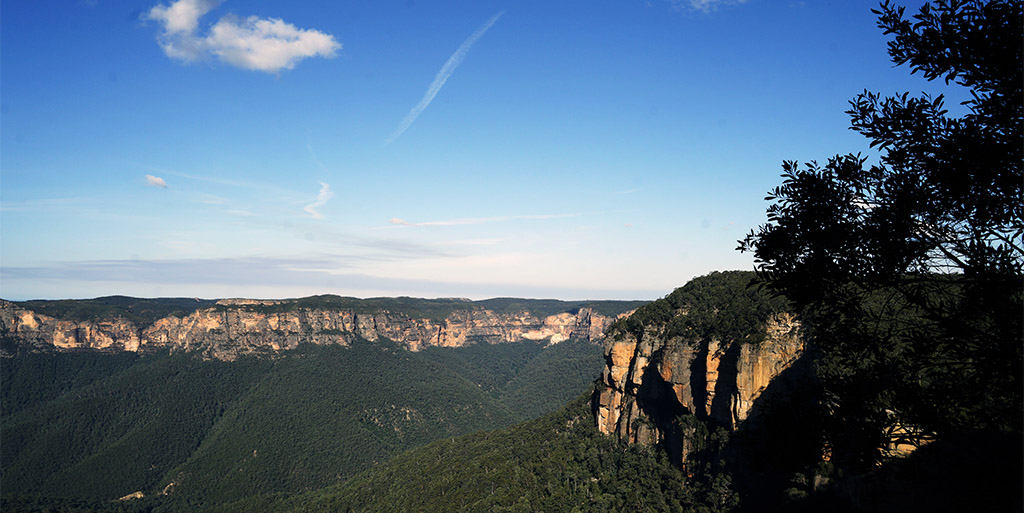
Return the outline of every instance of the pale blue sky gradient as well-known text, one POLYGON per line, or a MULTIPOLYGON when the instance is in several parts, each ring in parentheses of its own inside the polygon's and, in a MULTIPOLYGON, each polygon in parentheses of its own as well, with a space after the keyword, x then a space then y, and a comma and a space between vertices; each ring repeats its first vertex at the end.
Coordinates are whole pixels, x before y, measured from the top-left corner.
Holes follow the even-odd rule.
POLYGON ((752 257, 735 251, 736 240, 765 220, 765 193, 778 183, 783 159, 824 160, 836 153, 868 151, 864 140, 848 129, 847 102, 865 88, 885 94, 943 90, 890 64, 869 1, 463 1, 192 1, 208 10, 189 30, 175 28, 152 9, 176 7, 169 1, 7 0, 0 4, 0 297, 14 299, 104 296, 290 297, 326 293, 359 296, 472 297, 516 296, 573 299, 653 299, 711 270, 750 269, 752 257))

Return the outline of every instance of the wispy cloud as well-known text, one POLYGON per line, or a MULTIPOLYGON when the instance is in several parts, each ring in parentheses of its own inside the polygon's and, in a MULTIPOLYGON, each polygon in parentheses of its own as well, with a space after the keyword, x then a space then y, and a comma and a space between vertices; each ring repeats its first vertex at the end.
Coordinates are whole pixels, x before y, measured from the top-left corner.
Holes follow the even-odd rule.
POLYGON ((162 188, 167 188, 168 186, 166 182, 163 178, 156 176, 147 174, 145 176, 147 185, 150 186, 162 188))
POLYGON ((461 218, 446 220, 414 223, 395 217, 388 220, 391 224, 403 226, 426 227, 446 226, 477 225, 481 224, 519 220, 536 220, 555 219, 576 217, 580 214, 554 214, 532 215, 499 216, 491 217, 461 218))
POLYGON ((493 16, 464 41, 445 63, 437 74, 420 101, 413 107, 386 141, 385 146, 389 144, 401 136, 430 104, 452 74, 465 58, 471 48, 498 20, 505 13, 502 11, 493 16))
POLYGON ((709 13, 714 11, 721 7, 746 3, 749 0, 669 0, 675 9, 699 11, 705 13, 709 13))
POLYGON ((325 173, 329 175, 330 173, 329 169, 326 166, 318 157, 315 152, 312 145, 311 135, 307 133, 307 142, 306 146, 311 158, 318 166, 325 173))
POLYGON ((228 199, 218 196, 210 194, 200 194, 198 199, 196 201, 203 204, 212 205, 228 205, 231 203, 228 199))
POLYGON ((454 246, 458 247, 465 246, 492 246, 497 245, 509 239, 506 238, 479 238, 475 239, 466 239, 445 241, 441 244, 448 246, 454 246))
POLYGON ((169 171, 166 173, 190 180, 226 186, 253 189, 275 190, 275 187, 253 182, 220 177, 218 176, 212 176, 184 173, 173 171, 169 171))
POLYGON ((145 18, 156 21, 162 25, 163 31, 158 37, 158 42, 169 57, 187 62, 213 57, 239 68, 274 73, 284 69, 292 69, 297 62, 309 57, 319 56, 327 58, 334 57, 341 46, 331 35, 312 29, 300 29, 280 19, 251 16, 244 19, 232 16, 224 16, 212 26, 206 34, 199 34, 199 19, 220 4, 219 0, 178 0, 168 5, 157 5, 146 13, 145 18))
POLYGON ((321 187, 315 201, 304 207, 303 210, 310 214, 313 219, 323 219, 324 217, 317 209, 327 203, 327 201, 333 196, 333 192, 330 189, 330 185, 324 182, 320 182, 321 187))
POLYGON ((47 264, 28 267, 1 267, 0 276, 5 283, 5 299, 88 297, 110 294, 125 294, 146 297, 162 296, 201 297, 291 297, 330 293, 367 297, 409 295, 424 297, 555 297, 567 299, 644 298, 654 299, 665 292, 660 289, 651 290, 608 287, 600 289, 546 283, 538 284, 498 280, 471 282, 441 276, 431 279, 373 275, 359 271, 366 260, 359 258, 317 257, 308 258, 251 258, 153 260, 108 260, 47 264))

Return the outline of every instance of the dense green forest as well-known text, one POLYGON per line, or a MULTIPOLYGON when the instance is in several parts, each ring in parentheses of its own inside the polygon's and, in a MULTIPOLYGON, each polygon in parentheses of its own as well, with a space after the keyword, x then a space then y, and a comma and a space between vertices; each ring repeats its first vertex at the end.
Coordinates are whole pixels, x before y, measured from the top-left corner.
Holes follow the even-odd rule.
POLYGON ((694 279, 665 297, 642 306, 629 317, 621 319, 610 327, 609 336, 628 332, 638 335, 646 329, 655 329, 664 337, 682 336, 689 339, 715 339, 748 343, 759 343, 765 335, 763 327, 766 320, 775 314, 792 311, 788 301, 782 296, 768 294, 754 281, 755 275, 752 271, 718 271, 694 279), (687 315, 676 315, 684 311, 687 315))
POLYGON ((233 362, 203 360, 188 354, 138 356, 89 352, 33 354, 3 359, 2 486, 4 511, 31 511, 60 506, 68 511, 121 510, 185 511, 268 494, 292 494, 338 483, 400 452, 441 438, 501 427, 554 410, 584 391, 601 370, 601 347, 572 340, 548 347, 535 342, 432 349, 414 354, 386 341, 356 343, 351 346, 303 346, 273 359, 242 358, 233 362), (148 497, 124 502, 110 501, 138 491, 148 497))
POLYGON ((705 505, 694 499, 695 491, 685 484, 685 475, 667 462, 666 458, 653 447, 620 445, 611 438, 598 433, 594 426, 587 397, 580 397, 556 413, 503 430, 476 433, 456 439, 444 439, 405 453, 340 485, 261 506, 268 511, 308 512, 349 511, 438 512, 461 511, 525 512, 544 511, 632 511, 643 512, 698 511, 705 505))

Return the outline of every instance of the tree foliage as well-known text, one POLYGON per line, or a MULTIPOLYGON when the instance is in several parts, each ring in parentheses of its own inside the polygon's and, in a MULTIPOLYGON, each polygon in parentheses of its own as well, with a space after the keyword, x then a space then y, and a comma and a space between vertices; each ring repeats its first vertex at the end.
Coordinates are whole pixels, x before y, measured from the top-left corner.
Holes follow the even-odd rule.
POLYGON ((121 318, 134 322, 140 327, 146 327, 161 318, 173 315, 183 317, 199 309, 216 306, 216 300, 192 298, 157 298, 153 299, 122 296, 107 296, 90 299, 36 300, 14 302, 19 307, 34 311, 41 314, 61 319, 77 321, 94 321, 121 318))
POLYGON ((338 483, 403 451, 440 438, 504 426, 554 410, 587 389, 602 366, 600 346, 569 341, 549 347, 533 342, 433 349, 414 353, 384 339, 375 342, 357 341, 351 347, 303 345, 272 358, 245 357, 232 362, 202 360, 191 354, 145 355, 88 352, 27 354, 3 360, 2 449, 0 453, 0 508, 4 511, 66 511, 171 512, 197 511, 235 501, 252 506, 241 510, 260 511, 281 496, 338 483), (114 500, 138 490, 147 497, 123 502, 114 500))
POLYGON ((740 241, 740 250, 754 252, 758 275, 770 288, 785 295, 801 309, 812 341, 824 351, 819 371, 827 390, 833 422, 832 438, 855 464, 871 465, 897 437, 916 442, 929 437, 980 430, 1021 431, 1022 270, 1024 266, 1024 178, 1022 171, 1022 19, 1020 0, 938 0, 908 19, 903 8, 885 2, 876 11, 879 26, 891 39, 888 51, 893 61, 930 80, 942 79, 971 93, 963 117, 950 117, 942 97, 900 95, 889 97, 866 91, 850 102, 851 128, 868 138, 881 155, 879 163, 869 165, 862 155, 836 155, 827 164, 784 162, 783 183, 769 194, 768 222, 740 241))
POLYGON ((610 337, 627 332, 639 337, 645 330, 655 330, 665 337, 681 336, 691 340, 704 339, 717 339, 724 342, 758 343, 765 335, 765 324, 773 315, 790 311, 790 305, 784 298, 774 297, 755 287, 751 287, 756 275, 748 271, 718 271, 693 279, 664 298, 646 304, 630 316, 616 322, 609 330, 610 337))
POLYGON ((476 433, 455 439, 443 439, 400 455, 359 475, 346 483, 289 499, 268 507, 267 511, 315 512, 340 511, 535 512, 631 511, 644 512, 702 512, 727 511, 733 502, 721 508, 707 498, 702 487, 691 486, 683 473, 670 464, 664 454, 650 446, 622 444, 596 431, 586 396, 582 396, 558 412, 503 430, 476 433))

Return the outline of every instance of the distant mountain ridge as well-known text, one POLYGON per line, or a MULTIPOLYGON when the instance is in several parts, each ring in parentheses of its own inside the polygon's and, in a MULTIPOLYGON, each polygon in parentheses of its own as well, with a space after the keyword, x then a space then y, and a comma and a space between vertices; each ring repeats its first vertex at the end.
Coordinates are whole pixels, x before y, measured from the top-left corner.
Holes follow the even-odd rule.
POLYGON ((15 302, 0 300, 0 340, 5 354, 21 351, 91 349, 140 352, 159 350, 201 352, 204 356, 228 361, 247 354, 271 354, 306 343, 347 345, 357 338, 369 340, 389 339, 413 351, 432 346, 458 347, 482 341, 493 343, 546 340, 552 344, 571 339, 598 342, 611 324, 647 302, 641 301, 571 301, 501 298, 473 302, 462 299, 374 298, 368 299, 323 295, 294 299, 268 300, 239 298, 215 300, 176 298, 145 299, 115 296, 84 300, 33 301, 15 302))

